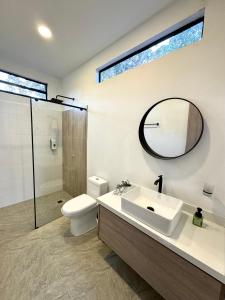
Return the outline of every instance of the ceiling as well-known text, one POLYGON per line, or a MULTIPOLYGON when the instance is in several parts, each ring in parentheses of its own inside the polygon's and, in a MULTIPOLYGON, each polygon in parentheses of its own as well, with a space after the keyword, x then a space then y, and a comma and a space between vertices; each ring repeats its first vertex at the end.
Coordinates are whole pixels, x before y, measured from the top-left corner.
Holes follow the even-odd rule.
POLYGON ((62 77, 86 61, 130 31, 168 5, 174 0, 0 0, 0 58, 11 60, 15 63, 30 67, 57 77, 62 77), (45 24, 50 27, 53 33, 53 39, 48 41, 39 36, 37 32, 37 24, 45 24))

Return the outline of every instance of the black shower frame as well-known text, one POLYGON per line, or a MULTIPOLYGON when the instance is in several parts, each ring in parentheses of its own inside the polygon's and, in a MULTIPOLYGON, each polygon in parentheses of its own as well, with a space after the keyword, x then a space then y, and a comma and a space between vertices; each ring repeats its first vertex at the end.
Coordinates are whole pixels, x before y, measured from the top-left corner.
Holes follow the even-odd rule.
MULTIPOLYGON (((81 111, 88 111, 88 106, 84 107, 82 107, 75 105, 65 103, 61 102, 61 103, 53 101, 55 100, 41 99, 24 95, 10 92, 2 90, 0 90, 0 92, 16 95, 26 98, 28 98, 30 102, 30 110, 31 130, 31 138, 32 162, 33 182, 33 191, 34 211, 34 228, 36 229, 38 228, 37 223, 36 204, 36 197, 35 178, 35 162, 34 145, 34 141, 33 122, 33 112, 32 108, 33 108, 32 102, 33 100, 38 101, 40 101, 48 103, 53 103, 55 104, 64 106, 78 109, 81 111)), ((65 97, 63 98, 72 99, 72 100, 75 98, 65 97)))
MULTIPOLYGON (((86 110, 84 111, 88 111, 88 107, 82 107, 74 105, 68 104, 61 102, 56 102, 53 100, 48 100, 31 97, 20 95, 20 96, 29 98, 30 100, 30 108, 31 126, 31 139, 32 147, 31 145, 32 153, 32 161, 33 179, 33 191, 34 209, 34 226, 36 230, 38 228, 37 223, 36 204, 36 197, 35 178, 35 162, 34 145, 34 141, 33 122, 33 112, 32 108, 33 108, 32 104, 32 100, 45 102, 49 103, 53 103, 59 105, 75 108, 80 110, 81 111, 86 110)), ((65 98, 69 99, 73 99, 75 98, 66 97, 62 96, 65 98)))

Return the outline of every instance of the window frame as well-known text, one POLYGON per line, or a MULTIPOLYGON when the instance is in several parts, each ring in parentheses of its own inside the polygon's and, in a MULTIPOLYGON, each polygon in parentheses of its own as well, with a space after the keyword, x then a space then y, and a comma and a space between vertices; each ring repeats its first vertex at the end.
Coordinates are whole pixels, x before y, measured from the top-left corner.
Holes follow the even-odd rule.
MULTIPOLYGON (((158 37, 156 36, 136 47, 130 50, 118 57, 114 59, 110 62, 100 67, 96 70, 97 72, 97 83, 101 83, 107 80, 105 80, 101 81, 101 73, 130 58, 154 46, 164 41, 165 40, 177 35, 190 28, 202 22, 203 22, 202 34, 201 38, 203 37, 205 21, 204 10, 201 10, 196 17, 188 22, 184 25, 182 25, 179 27, 167 33, 169 29, 165 31, 160 35, 159 33, 158 37)), ((112 78, 115 77, 114 75, 112 78)), ((186 21, 185 19, 184 22, 186 21)))
POLYGON ((0 83, 6 84, 17 87, 32 91, 36 92, 41 93, 46 96, 45 99, 32 97, 33 96, 24 95, 22 94, 9 91, 7 91, 0 89, 0 92, 4 92, 10 94, 16 95, 24 97, 31 98, 46 100, 48 99, 48 83, 42 82, 35 79, 30 78, 22 75, 17 74, 13 72, 3 69, 0 68, 0 72, 6 73, 10 75, 12 75, 16 77, 23 78, 23 79, 44 85, 45 85, 45 92, 41 90, 33 88, 18 84, 9 82, 4 80, 0 79, 0 83))

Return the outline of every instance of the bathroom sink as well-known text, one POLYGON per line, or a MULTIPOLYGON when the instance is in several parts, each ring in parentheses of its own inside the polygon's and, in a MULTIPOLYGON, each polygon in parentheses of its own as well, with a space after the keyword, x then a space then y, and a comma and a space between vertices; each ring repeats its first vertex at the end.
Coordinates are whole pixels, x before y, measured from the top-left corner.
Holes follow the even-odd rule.
POLYGON ((128 214, 142 222, 158 231, 167 236, 171 235, 173 231, 177 225, 181 216, 183 201, 176 198, 159 193, 147 188, 135 186, 135 187, 126 193, 121 196, 121 205, 122 211, 128 214))

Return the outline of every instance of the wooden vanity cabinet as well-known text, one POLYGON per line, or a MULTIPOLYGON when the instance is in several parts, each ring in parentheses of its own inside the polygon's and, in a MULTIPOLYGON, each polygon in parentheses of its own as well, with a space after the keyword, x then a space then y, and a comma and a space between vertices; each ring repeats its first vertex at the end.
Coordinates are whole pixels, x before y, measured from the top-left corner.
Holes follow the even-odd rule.
POLYGON ((99 216, 98 231, 99 239, 103 241, 107 245, 131 267, 163 297, 167 300, 225 300, 225 285, 213 277, 198 268, 169 249, 153 239, 132 225, 105 208, 99 204, 99 216))

